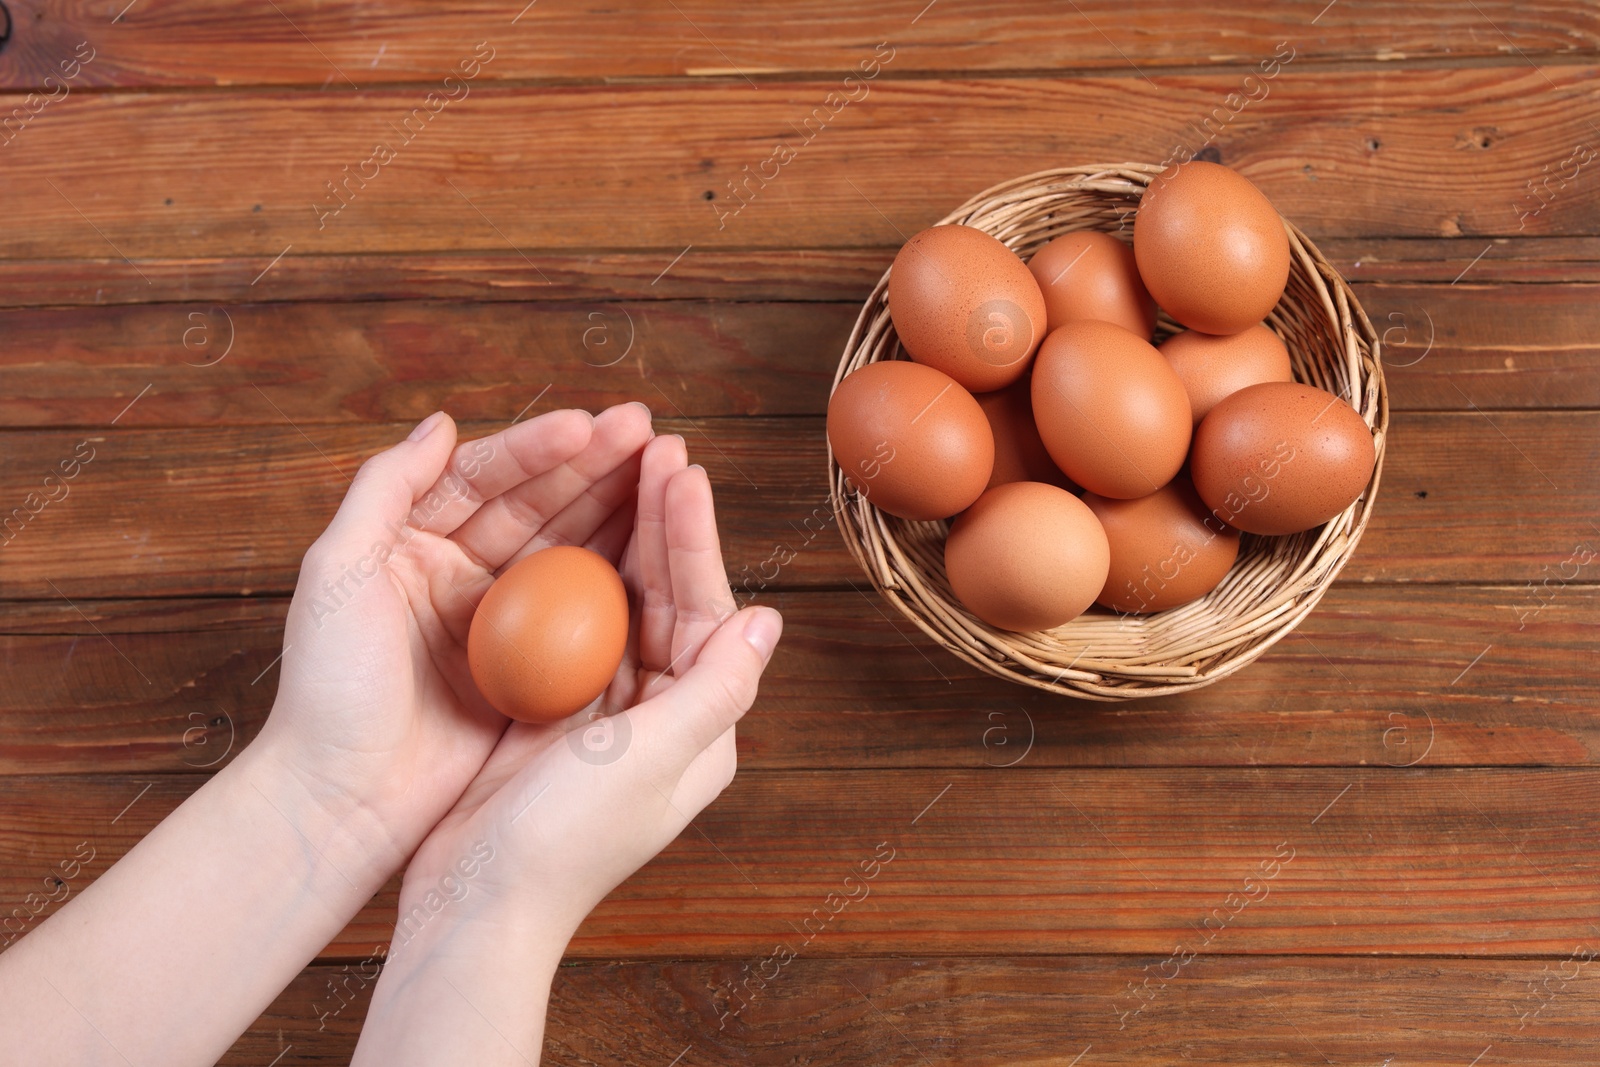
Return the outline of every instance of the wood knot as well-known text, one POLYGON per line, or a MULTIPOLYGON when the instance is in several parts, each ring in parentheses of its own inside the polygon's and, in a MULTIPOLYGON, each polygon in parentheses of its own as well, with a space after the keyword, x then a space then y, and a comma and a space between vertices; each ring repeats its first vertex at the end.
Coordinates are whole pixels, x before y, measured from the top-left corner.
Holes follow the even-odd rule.
POLYGON ((1456 134, 1455 149, 1472 151, 1489 149, 1499 134, 1498 128, 1491 126, 1481 126, 1456 134))

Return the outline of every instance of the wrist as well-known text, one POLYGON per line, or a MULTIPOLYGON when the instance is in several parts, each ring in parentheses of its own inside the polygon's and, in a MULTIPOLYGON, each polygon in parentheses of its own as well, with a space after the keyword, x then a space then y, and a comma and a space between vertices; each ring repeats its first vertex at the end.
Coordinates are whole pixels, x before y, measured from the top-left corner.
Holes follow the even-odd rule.
POLYGON ((452 971, 459 965, 477 971, 487 967, 496 974, 514 980, 532 980, 553 974, 575 929, 563 916, 533 906, 529 901, 505 898, 467 884, 459 886, 460 896, 441 896, 442 884, 451 880, 447 876, 436 885, 416 886, 409 873, 402 891, 398 918, 385 962, 385 971, 425 971, 441 965, 452 971))
POLYGON ((372 807, 359 798, 301 770, 292 750, 269 729, 246 747, 222 773, 233 777, 235 786, 247 799, 270 806, 291 828, 307 850, 314 868, 326 868, 335 877, 372 893, 401 867, 414 844, 398 840, 372 807))
POLYGON ((524 1067, 540 1061, 546 1006, 566 941, 565 936, 539 924, 536 916, 518 915, 497 907, 451 914, 453 903, 420 929, 405 932, 403 921, 372 997, 352 1067, 376 1064, 392 1067, 453 1062, 524 1067))

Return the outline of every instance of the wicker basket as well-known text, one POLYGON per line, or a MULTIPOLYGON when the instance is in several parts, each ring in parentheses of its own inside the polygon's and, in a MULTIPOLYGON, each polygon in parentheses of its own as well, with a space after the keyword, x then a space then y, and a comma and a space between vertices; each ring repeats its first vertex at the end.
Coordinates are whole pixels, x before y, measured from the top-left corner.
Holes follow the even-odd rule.
MULTIPOLYGON (((1239 559, 1219 587, 1196 602, 1149 615, 1117 615, 1098 607, 1062 626, 1043 632, 1017 633, 991 628, 963 608, 949 589, 942 550, 949 522, 917 522, 889 516, 852 490, 829 453, 831 501, 847 546, 878 590, 910 620, 956 656, 992 674, 1053 692, 1097 700, 1117 700, 1174 693, 1211 683, 1242 668, 1291 631, 1320 599, 1356 546, 1371 513, 1383 462, 1388 410, 1378 336, 1344 280, 1300 231, 1285 219, 1293 255, 1285 294, 1266 321, 1285 340, 1297 379, 1351 399, 1374 434, 1377 462, 1363 496, 1325 526, 1295 535, 1268 538, 1244 534, 1239 559)), ((1031 174, 987 189, 940 221, 974 226, 998 238, 1025 259, 1050 239, 1074 230, 1097 229, 1131 239, 1133 216, 1146 185, 1162 170, 1154 165, 1123 164, 1064 168, 1031 174)), ((888 313, 886 272, 863 307, 833 382, 871 361, 904 358, 888 313)), ((1157 341, 1181 328, 1163 313, 1157 325, 1157 341)))

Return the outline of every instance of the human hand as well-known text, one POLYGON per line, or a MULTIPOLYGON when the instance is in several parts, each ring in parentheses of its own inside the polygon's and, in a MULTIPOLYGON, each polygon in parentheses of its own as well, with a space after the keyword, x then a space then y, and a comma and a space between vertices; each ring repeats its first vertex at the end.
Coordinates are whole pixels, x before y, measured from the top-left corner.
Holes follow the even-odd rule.
POLYGON ((688 467, 681 437, 652 439, 643 452, 633 533, 620 566, 634 608, 628 650, 611 686, 588 713, 555 725, 513 722, 451 812, 433 829, 408 866, 400 899, 400 921, 354 1062, 439 1062, 438 1055, 461 1060, 468 1033, 482 1033, 487 1044, 467 1059, 489 1063, 510 1041, 521 1061, 537 1057, 543 1014, 541 995, 572 932, 604 895, 669 843, 732 780, 736 762, 734 725, 753 702, 759 680, 781 632, 782 617, 768 607, 734 610, 717 536, 710 485, 702 468, 688 467), (613 747, 597 751, 583 745, 584 733, 609 730, 613 747))
POLYGON ((612 553, 629 535, 641 450, 652 435, 647 407, 628 403, 592 417, 584 411, 555 411, 482 439, 457 445, 455 424, 441 412, 418 426, 409 439, 365 462, 331 523, 307 552, 287 620, 279 692, 258 744, 342 824, 368 841, 382 878, 400 866, 481 769, 509 721, 479 695, 466 665, 466 638, 477 604, 503 566, 550 544, 577 544, 612 553))

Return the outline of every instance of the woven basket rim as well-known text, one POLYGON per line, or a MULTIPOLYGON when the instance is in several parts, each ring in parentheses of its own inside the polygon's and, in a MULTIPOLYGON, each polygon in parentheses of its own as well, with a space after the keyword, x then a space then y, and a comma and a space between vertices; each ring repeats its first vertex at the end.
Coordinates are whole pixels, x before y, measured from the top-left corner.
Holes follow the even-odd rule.
MULTIPOLYGON (((1290 633, 1317 604, 1355 549, 1369 521, 1381 479, 1389 418, 1388 396, 1381 365, 1381 339, 1345 280, 1298 227, 1284 218, 1291 251, 1290 285, 1266 322, 1289 346, 1297 380, 1325 387, 1335 382, 1372 432, 1377 461, 1361 497, 1328 523, 1305 533, 1269 539, 1246 536, 1239 560, 1219 588, 1192 604, 1147 615, 1117 617, 1097 608, 1054 630, 1028 634, 996 630, 967 613, 948 588, 939 551, 948 522, 916 523, 886 515, 854 491, 828 449, 830 500, 848 550, 880 594, 931 639, 974 668, 1059 695, 1106 701, 1165 695, 1206 686, 1245 667, 1290 633), (1134 653, 1137 643, 1155 644, 1164 641, 1171 654, 1134 653), (1314 326, 1313 340, 1301 341, 1299 333, 1314 326)), ((1080 218, 1116 214, 1119 228, 1126 228, 1149 181, 1170 168, 1132 162, 1058 167, 1013 178, 978 192, 934 225, 961 223, 985 229, 1018 252, 1059 233, 1104 226, 1071 224, 1080 218)), ((887 269, 858 314, 834 376, 833 387, 858 366, 885 358, 904 358, 887 312, 887 269)), ((1158 333, 1177 326, 1163 313, 1158 333)))

